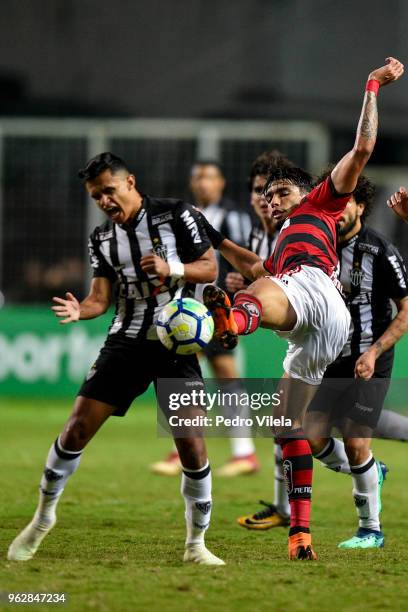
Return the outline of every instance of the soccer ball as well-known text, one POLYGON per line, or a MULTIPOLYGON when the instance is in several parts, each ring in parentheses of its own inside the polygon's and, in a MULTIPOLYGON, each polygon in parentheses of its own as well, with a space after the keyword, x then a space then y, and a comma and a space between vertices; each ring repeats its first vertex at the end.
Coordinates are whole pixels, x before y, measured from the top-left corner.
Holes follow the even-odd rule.
POLYGON ((205 305, 192 298, 179 298, 171 301, 160 312, 157 323, 157 333, 160 340, 165 347, 176 352, 178 354, 187 355, 196 353, 206 346, 212 338, 214 331, 214 322, 210 312, 207 309, 205 305))

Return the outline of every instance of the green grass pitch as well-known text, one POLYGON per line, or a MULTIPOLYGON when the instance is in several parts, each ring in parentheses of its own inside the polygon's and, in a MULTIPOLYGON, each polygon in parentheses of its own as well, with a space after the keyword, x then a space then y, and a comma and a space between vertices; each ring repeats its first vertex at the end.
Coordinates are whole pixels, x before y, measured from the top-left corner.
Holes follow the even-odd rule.
MULTIPOLYGON (((350 478, 316 466, 314 484, 313 529, 315 546, 320 558, 317 563, 287 562, 286 529, 276 529, 261 533, 249 532, 236 525, 235 517, 257 508, 257 499, 273 499, 273 478, 271 440, 256 441, 263 468, 258 475, 227 480, 214 478, 214 508, 211 528, 207 535, 208 547, 227 562, 227 567, 210 568, 182 565, 184 534, 183 501, 179 493, 179 479, 154 476, 146 469, 149 463, 163 456, 169 449, 170 441, 156 438, 155 409, 151 406, 135 405, 124 419, 111 419, 86 450, 80 468, 68 485, 59 508, 57 526, 44 542, 33 561, 22 563, 6 562, 7 545, 31 517, 36 504, 38 482, 49 445, 59 432, 69 410, 68 403, 1 400, 0 405, 1 433, 0 470, 0 591, 22 592, 66 592, 69 600, 63 609, 113 611, 142 610, 274 610, 400 610, 408 608, 407 569, 408 446, 398 442, 374 442, 375 455, 388 463, 390 472, 383 490, 383 521, 386 538, 386 549, 366 551, 340 551, 335 544, 353 533, 356 523, 355 511, 352 503, 350 478)), ((229 455, 229 441, 211 439, 208 444, 213 467, 220 465, 229 455)), ((36 605, 34 609, 50 609, 50 605, 36 605)))

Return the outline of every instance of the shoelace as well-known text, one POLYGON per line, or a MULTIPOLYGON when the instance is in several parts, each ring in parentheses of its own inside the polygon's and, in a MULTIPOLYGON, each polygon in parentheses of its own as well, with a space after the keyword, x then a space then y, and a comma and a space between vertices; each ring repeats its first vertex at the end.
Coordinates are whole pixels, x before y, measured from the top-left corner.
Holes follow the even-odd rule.
POLYGON ((254 520, 259 520, 270 517, 271 516, 277 512, 277 510, 276 506, 270 503, 266 502, 262 500, 259 500, 259 504, 266 506, 266 509, 258 512, 253 515, 254 520))

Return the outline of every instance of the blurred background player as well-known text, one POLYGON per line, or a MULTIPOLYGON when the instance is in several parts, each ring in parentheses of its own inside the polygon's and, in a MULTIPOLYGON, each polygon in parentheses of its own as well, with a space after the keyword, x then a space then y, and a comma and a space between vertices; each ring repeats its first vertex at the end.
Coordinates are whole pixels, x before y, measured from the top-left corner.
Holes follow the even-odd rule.
MULTIPOLYGON (((240 245, 246 245, 251 229, 251 218, 248 213, 239 209, 236 204, 224 196, 226 181, 221 166, 213 160, 204 160, 195 162, 191 169, 189 188, 192 194, 194 203, 201 211, 210 224, 218 231, 231 240, 240 245)), ((210 365, 213 375, 220 383, 224 392, 239 393, 243 390, 239 380, 240 376, 236 352, 232 352, 224 348, 215 337, 203 351, 210 365)), ((259 465, 255 452, 255 447, 249 430, 243 428, 240 432, 241 437, 230 438, 232 457, 215 472, 220 476, 231 477, 241 475, 248 475, 258 471, 259 465)), ((152 472, 164 475, 177 475, 181 470, 181 466, 176 448, 164 460, 151 465, 152 472)), ((218 258, 219 268, 218 285, 224 288, 226 275, 232 268, 224 258, 218 258)), ((199 291, 196 295, 198 299, 202 298, 199 291)))
POLYGON ((390 411, 381 412, 390 383, 394 358, 394 346, 408 330, 408 277, 401 255, 392 243, 364 223, 371 209, 375 187, 365 176, 360 176, 355 190, 338 222, 338 250, 340 265, 340 279, 346 294, 346 302, 350 311, 352 322, 348 340, 339 357, 326 369, 327 388, 324 383, 309 409, 312 422, 317 418, 320 425, 335 423, 343 434, 344 446, 337 440, 325 437, 310 441, 314 456, 335 471, 351 473, 353 484, 353 494, 360 525, 355 536, 339 544, 340 548, 376 548, 384 546, 384 536, 380 527, 381 495, 384 467, 374 460, 371 450, 371 439, 376 426, 383 437, 398 439, 407 438, 407 418, 390 411), (348 379, 335 392, 339 397, 333 396, 330 379, 348 379), (396 305, 397 313, 393 319, 391 300, 396 305))
MULTIPOLYGON (((89 250, 93 276, 89 295, 80 304, 71 292, 64 298, 54 298, 53 310, 63 324, 74 323, 82 319, 93 319, 105 313, 110 304, 113 285, 116 284, 116 312, 104 345, 80 388, 70 416, 61 433, 50 448, 40 485, 39 503, 32 520, 12 542, 8 551, 8 560, 25 561, 33 557, 42 541, 56 523, 56 509, 67 482, 78 468, 84 448, 110 416, 125 416, 134 399, 142 395, 152 382, 156 386, 159 378, 176 378, 193 380, 202 387, 201 372, 196 355, 176 356, 162 346, 157 337, 155 322, 161 309, 174 298, 186 295, 198 282, 211 282, 216 278, 217 270, 215 255, 202 224, 201 217, 193 207, 180 200, 142 196, 137 189, 134 175, 130 173, 124 161, 111 153, 103 153, 91 159, 79 174, 90 196, 109 219, 90 235, 89 250)), ((184 561, 207 565, 224 565, 223 561, 211 553, 205 546, 204 536, 210 522, 211 510, 211 473, 204 440, 202 436, 175 439, 183 467, 181 490, 185 503, 186 537, 184 561)))

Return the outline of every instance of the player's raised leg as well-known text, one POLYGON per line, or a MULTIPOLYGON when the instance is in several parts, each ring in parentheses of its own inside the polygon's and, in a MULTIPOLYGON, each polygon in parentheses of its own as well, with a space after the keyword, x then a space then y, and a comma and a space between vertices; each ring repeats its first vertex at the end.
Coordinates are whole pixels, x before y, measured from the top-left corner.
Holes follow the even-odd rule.
POLYGON ((85 446, 115 409, 113 406, 94 400, 82 397, 77 397, 72 413, 61 434, 51 446, 47 457, 44 471, 41 479, 38 505, 32 520, 14 540, 9 547, 7 556, 9 560, 24 561, 31 559, 35 554, 42 541, 54 526, 56 522, 56 508, 68 480, 78 468, 83 450, 85 446))
POLYGON ((185 502, 185 515, 187 532, 185 546, 184 561, 205 565, 225 565, 224 561, 214 555, 205 546, 205 534, 210 524, 212 505, 212 476, 204 439, 200 437, 180 438, 175 439, 182 466, 181 492, 185 502))

